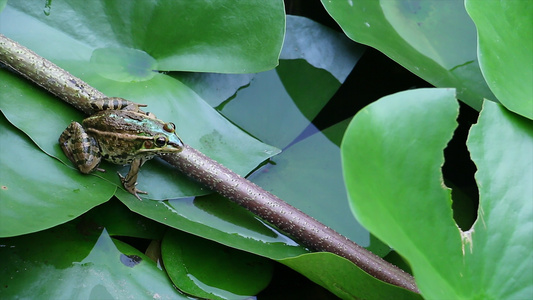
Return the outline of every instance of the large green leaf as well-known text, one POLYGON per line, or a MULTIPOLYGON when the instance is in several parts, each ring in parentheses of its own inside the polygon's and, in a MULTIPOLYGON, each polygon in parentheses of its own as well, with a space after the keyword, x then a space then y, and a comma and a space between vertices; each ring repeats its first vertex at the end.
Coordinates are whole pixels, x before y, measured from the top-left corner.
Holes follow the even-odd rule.
MULTIPOLYGON (((133 2, 128 1, 124 2, 70 0, 68 1, 52 2, 48 17, 44 12, 42 3, 31 4, 15 1, 10 2, 3 18, 12 13, 11 7, 32 18, 18 27, 17 31, 33 31, 28 37, 19 39, 21 43, 26 44, 36 50, 41 50, 33 44, 43 39, 49 42, 43 44, 47 49, 39 53, 44 56, 52 58, 61 57, 67 58, 80 57, 97 49, 110 49, 123 48, 142 49, 157 60, 158 66, 156 70, 169 71, 173 70, 236 73, 249 73, 270 69, 276 66, 283 39, 284 29, 284 10, 282 1, 276 0, 243 3, 239 1, 216 0, 206 3, 195 1, 176 1, 168 0, 133 2), (59 29, 65 35, 88 48, 90 52, 80 52, 48 35, 40 35, 35 31, 37 23, 59 29)), ((7 24, 13 20, 4 20, 7 24)))
POLYGON ((466 0, 466 8, 476 25, 478 34, 478 54, 482 72, 489 86, 502 104, 512 111, 533 120, 533 90, 531 86, 533 79, 533 1, 476 1, 466 0))
POLYGON ((355 41, 374 47, 384 53, 415 74, 438 87, 455 87, 458 93, 458 97, 469 105, 479 110, 483 98, 496 99, 487 86, 480 71, 477 59, 475 27, 465 10, 462 0, 442 1, 438 0, 424 1, 392 1, 388 0, 330 1, 321 0, 328 12, 339 24, 347 35, 355 41))
POLYGON ((29 298, 56 299, 117 299, 134 298, 189 299, 174 289, 165 273, 154 262, 134 248, 118 241, 113 242, 104 229, 99 237, 87 228, 71 222, 42 232, 17 237, 1 239, 0 255, 2 256, 2 268, 0 268, 0 297, 4 299, 29 298))
POLYGON ((239 126, 246 129, 249 133, 268 143, 283 149, 300 135, 340 86, 340 82, 335 79, 328 71, 315 68, 304 60, 281 60, 279 66, 274 70, 256 74, 250 86, 239 91, 233 99, 222 107, 221 113, 239 126), (311 91, 306 91, 299 85, 303 81, 307 83, 306 88, 311 91), (289 75, 293 77, 300 77, 291 81, 284 78, 289 75), (307 111, 305 116, 299 107, 305 107, 307 111), (305 94, 313 96, 305 98, 305 94), (288 93, 292 88, 293 94, 288 93))
POLYGON ((0 199, 0 237, 20 235, 52 227, 77 217, 91 208, 109 199, 115 191, 116 187, 94 176, 84 176, 77 171, 62 167, 60 162, 50 158, 36 147, 30 139, 12 125, 0 114, 0 137, 2 141, 0 148, 0 154, 2 158, 0 162, 0 199))
POLYGON ((453 295, 453 287, 461 283, 454 281, 449 282, 444 274, 456 268, 462 261, 452 254, 461 255, 461 241, 459 231, 454 222, 451 209, 450 190, 443 186, 442 174, 440 169, 444 161, 443 149, 452 136, 458 111, 458 104, 455 100, 455 91, 451 89, 419 89, 387 96, 366 107, 355 116, 348 128, 342 144, 342 155, 345 180, 352 208, 357 219, 369 230, 396 250, 410 262, 418 285, 423 295, 432 295, 437 298, 453 295), (447 253, 446 259, 431 259, 436 253, 447 253))
POLYGON ((452 217, 450 191, 443 185, 441 169, 443 162, 443 150, 453 133, 457 111, 453 90, 425 89, 400 93, 383 98, 359 112, 354 118, 347 131, 342 147, 344 174, 353 210, 359 221, 372 232, 389 244, 409 261, 423 297, 435 299, 451 297, 455 299, 468 298, 523 299, 532 294, 533 258, 530 250, 533 245, 531 238, 533 211, 530 200, 533 196, 531 182, 533 178, 533 123, 508 112, 492 102, 486 102, 477 126, 472 131, 469 141, 472 156, 479 169, 476 176, 480 190, 479 216, 473 228, 465 233, 459 230, 452 217))

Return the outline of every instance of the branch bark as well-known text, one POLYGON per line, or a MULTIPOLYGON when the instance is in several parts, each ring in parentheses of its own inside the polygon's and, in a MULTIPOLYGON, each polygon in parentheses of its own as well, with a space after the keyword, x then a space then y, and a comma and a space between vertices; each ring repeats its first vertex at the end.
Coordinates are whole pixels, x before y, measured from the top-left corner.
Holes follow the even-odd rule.
MULTIPOLYGON (((324 251, 331 252, 348 259, 365 271, 376 278, 412 291, 419 293, 413 277, 311 217, 213 160, 186 144, 182 153, 161 157, 189 177, 237 203, 296 239, 306 246, 315 251, 324 251)), ((0 33, 0 61, 33 82, 37 84, 71 105, 89 115, 96 111, 90 103, 94 100, 105 97, 103 93, 49 61, 6 37, 0 33)))

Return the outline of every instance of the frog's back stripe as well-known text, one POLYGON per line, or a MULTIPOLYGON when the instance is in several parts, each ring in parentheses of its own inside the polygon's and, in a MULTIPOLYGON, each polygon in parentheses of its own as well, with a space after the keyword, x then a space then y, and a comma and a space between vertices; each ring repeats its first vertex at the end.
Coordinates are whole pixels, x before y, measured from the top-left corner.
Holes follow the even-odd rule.
POLYGON ((88 127, 87 132, 99 135, 99 136, 110 139, 121 140, 153 140, 153 136, 147 136, 132 134, 130 134, 122 132, 107 132, 103 131, 93 128, 89 128, 88 127))
POLYGON ((91 107, 95 110, 100 110, 98 111, 107 110, 121 110, 129 105, 146 106, 144 105, 140 105, 128 100, 118 97, 111 97, 107 98, 103 98, 95 100, 91 102, 91 107))

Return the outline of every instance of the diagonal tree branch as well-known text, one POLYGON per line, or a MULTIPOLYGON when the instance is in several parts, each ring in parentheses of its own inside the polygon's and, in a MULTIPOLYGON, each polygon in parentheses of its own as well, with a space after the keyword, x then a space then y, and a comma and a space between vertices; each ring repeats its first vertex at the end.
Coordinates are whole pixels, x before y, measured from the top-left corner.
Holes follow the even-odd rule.
MULTIPOLYGON (((178 154, 163 156, 164 159, 189 177, 193 179, 237 203, 296 239, 306 246, 313 250, 331 252, 346 258, 371 275, 386 282, 405 288, 414 292, 419 292, 413 277, 395 266, 385 261, 379 257, 277 197, 206 156, 192 147, 185 145, 184 150, 178 154)), ((17 43, 0 34, 0 61, 69 104, 89 115, 96 111, 91 105, 92 101, 106 96, 101 92, 49 61, 17 43)))

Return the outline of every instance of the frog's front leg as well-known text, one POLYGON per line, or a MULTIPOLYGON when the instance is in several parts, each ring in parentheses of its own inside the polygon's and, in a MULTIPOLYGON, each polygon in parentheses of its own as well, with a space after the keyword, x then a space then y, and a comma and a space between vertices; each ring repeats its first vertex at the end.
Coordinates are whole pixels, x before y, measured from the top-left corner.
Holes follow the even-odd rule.
POLYGON ((104 171, 103 169, 97 168, 101 161, 100 149, 96 140, 96 139, 86 133, 82 125, 77 122, 72 122, 62 133, 59 139, 60 146, 65 154, 71 162, 73 162, 81 172, 87 174, 95 170, 104 171))
POLYGON ((135 158, 130 165, 130 169, 126 177, 122 176, 121 174, 117 172, 125 189, 136 197, 141 201, 143 200, 138 196, 138 193, 144 194, 148 193, 137 189, 136 187, 137 183, 137 178, 140 168, 144 163, 147 160, 140 158, 135 158))

